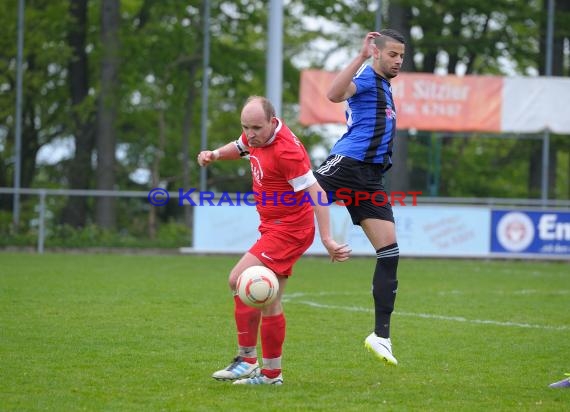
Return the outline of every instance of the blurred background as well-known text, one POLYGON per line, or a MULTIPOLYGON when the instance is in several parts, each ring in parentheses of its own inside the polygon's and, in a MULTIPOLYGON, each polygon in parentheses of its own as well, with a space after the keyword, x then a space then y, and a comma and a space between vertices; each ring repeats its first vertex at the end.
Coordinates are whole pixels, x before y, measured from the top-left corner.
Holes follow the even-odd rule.
MULTIPOLYGON (((249 165, 242 161, 216 163, 204 171, 194 161, 201 148, 215 148, 240 135, 239 110, 248 95, 266 95, 274 100, 280 114, 308 148, 317 167, 344 128, 338 124, 304 125, 299 121, 301 73, 309 68, 336 72, 357 54, 366 31, 389 27, 404 33, 407 43, 403 72, 466 76, 543 77, 567 78, 570 74, 570 0, 455 0, 285 1, 76 0, 7 0, 0 3, 0 144, 0 248, 57 248, 122 247, 167 249, 193 245, 194 206, 180 206, 174 197, 163 207, 153 207, 146 197, 151 188, 161 187, 176 195, 178 188, 214 191, 245 192, 251 187, 249 165)), ((564 211, 570 210, 570 135, 543 130, 537 133, 460 133, 411 129, 399 131, 394 164, 387 181, 390 190, 420 190, 430 202, 452 204, 487 204, 549 208, 564 211)), ((570 119, 570 104, 559 109, 570 119)))

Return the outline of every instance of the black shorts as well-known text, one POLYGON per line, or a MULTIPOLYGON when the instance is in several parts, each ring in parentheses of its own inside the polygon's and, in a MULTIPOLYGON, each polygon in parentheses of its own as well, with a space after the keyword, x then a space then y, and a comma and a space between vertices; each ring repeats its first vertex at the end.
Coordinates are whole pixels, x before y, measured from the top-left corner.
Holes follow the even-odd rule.
POLYGON ((330 155, 314 174, 319 183, 328 196, 329 202, 338 201, 343 201, 352 219, 353 224, 360 225, 361 221, 367 218, 374 218, 394 222, 393 212, 390 202, 390 196, 385 192, 383 184, 383 176, 384 170, 383 165, 363 162, 340 155, 330 155))

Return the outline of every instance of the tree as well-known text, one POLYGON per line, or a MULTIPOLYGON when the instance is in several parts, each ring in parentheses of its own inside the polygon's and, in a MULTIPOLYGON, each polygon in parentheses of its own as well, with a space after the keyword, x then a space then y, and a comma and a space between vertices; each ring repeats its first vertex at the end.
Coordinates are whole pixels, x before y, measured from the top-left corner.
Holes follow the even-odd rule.
MULTIPOLYGON (((119 106, 118 95, 118 75, 120 60, 119 24, 120 18, 119 8, 120 4, 119 0, 102 0, 101 9, 101 42, 102 46, 101 73, 101 86, 98 104, 97 149, 97 190, 113 190, 115 185, 116 120, 119 106)), ((98 225, 104 228, 113 228, 116 223, 115 198, 105 196, 97 198, 96 220, 98 225)))
MULTIPOLYGON (((66 92, 65 73, 69 51, 64 45, 67 21, 64 4, 60 2, 36 1, 33 9, 27 8, 25 12, 25 24, 23 65, 24 71, 23 86, 21 168, 21 187, 32 187, 37 173, 37 155, 41 147, 60 135, 64 129, 66 92)), ((0 130, 0 186, 12 186, 14 172, 15 114, 16 76, 17 1, 0 3, 0 21, 5 35, 1 36, 0 47, 0 116, 2 120, 0 130)), ((11 197, 0 197, 0 209, 10 210, 12 206, 11 197)))
MULTIPOLYGON (((67 39, 72 55, 68 62, 70 103, 69 111, 71 112, 69 130, 74 139, 75 147, 75 152, 68 165, 69 189, 89 189, 92 176, 91 161, 95 144, 95 110, 93 104, 93 100, 89 98, 90 76, 87 48, 87 34, 89 29, 88 14, 88 0, 69 0, 70 23, 68 27, 68 34, 67 39)), ((63 210, 61 221, 74 227, 81 227, 86 224, 87 214, 87 198, 71 196, 63 210)))
MULTIPOLYGON (((411 188, 410 176, 411 172, 408 163, 409 156, 408 145, 410 137, 408 131, 398 130, 396 141, 394 145, 393 167, 391 171, 388 175, 388 183, 391 190, 406 192, 411 188)), ((390 2, 388 17, 391 27, 406 35, 406 57, 403 62, 402 71, 407 72, 412 72, 416 69, 413 56, 415 55, 415 46, 410 37, 411 27, 412 10, 394 2, 390 2)))

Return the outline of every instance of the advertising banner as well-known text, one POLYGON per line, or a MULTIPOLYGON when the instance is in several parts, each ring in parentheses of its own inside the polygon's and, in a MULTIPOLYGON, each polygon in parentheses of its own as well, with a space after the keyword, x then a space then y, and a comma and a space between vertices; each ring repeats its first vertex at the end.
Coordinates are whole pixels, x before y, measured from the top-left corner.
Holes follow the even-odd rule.
MULTIPOLYGON (((489 237, 490 214, 488 209, 477 207, 449 206, 397 206, 393 207, 396 224, 397 240, 401 256, 415 256, 450 257, 457 256, 470 257, 487 256, 489 248, 489 237)), ((343 206, 331 206, 331 218, 333 229, 333 236, 337 242, 349 244, 355 256, 360 255, 373 255, 375 252, 361 228, 353 225, 350 216, 343 206)), ((327 254, 317 233, 315 241, 307 253, 312 254, 327 254)))
MULTIPOLYGON (((409 206, 394 206, 399 249, 402 256, 459 256, 470 257, 487 256, 489 251, 490 228, 490 213, 488 208, 455 206, 409 206)), ((249 249, 259 236, 258 230, 259 220, 255 207, 247 206, 224 206, 202 206, 194 207, 194 219, 195 223, 193 251, 207 253, 243 253, 249 249)), ((353 225, 350 216, 344 207, 333 204, 330 209, 333 236, 337 242, 350 244, 354 256, 376 254, 360 226, 353 225)), ((326 254, 317 231, 315 241, 306 253, 320 255, 326 254)))
POLYGON ((491 253, 496 254, 519 255, 535 255, 570 258, 570 212, 544 211, 500 210, 493 210, 491 217, 491 253))
MULTIPOLYGON (((398 129, 413 129, 431 131, 466 132, 483 132, 500 133, 504 132, 527 133, 535 133, 546 130, 562 134, 570 133, 570 110, 567 103, 570 92, 570 79, 558 77, 520 77, 439 75, 424 73, 401 73, 391 81, 396 108, 398 129)), ((300 85, 300 123, 306 126, 321 124, 344 124, 346 120, 346 103, 333 103, 326 98, 327 90, 338 73, 311 69, 302 71, 300 85)))

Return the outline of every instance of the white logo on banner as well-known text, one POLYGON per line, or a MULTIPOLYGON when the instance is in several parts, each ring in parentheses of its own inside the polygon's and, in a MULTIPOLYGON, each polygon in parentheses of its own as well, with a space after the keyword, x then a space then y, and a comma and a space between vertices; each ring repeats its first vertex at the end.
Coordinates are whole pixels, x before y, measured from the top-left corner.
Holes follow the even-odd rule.
POLYGON ((513 252, 521 251, 527 248, 532 242, 534 238, 535 230, 533 222, 526 214, 518 212, 512 212, 504 215, 497 224, 497 238, 500 244, 506 249, 513 252))

